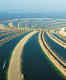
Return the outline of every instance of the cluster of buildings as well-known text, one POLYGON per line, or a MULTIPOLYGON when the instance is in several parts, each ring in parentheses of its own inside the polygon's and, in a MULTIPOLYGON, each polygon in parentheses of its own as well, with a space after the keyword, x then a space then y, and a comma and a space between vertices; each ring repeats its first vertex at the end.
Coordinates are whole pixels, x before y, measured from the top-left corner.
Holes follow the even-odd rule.
POLYGON ((66 27, 64 27, 60 29, 59 34, 61 37, 66 38, 66 27))

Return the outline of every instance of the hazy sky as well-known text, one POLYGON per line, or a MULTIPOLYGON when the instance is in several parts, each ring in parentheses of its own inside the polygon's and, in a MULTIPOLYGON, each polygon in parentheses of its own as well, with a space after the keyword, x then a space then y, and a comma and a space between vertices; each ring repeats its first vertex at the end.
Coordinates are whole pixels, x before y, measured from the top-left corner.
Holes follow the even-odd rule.
POLYGON ((41 12, 39 13, 44 12, 66 12, 66 0, 0 0, 0 11, 4 11, 17 10, 21 10, 23 12, 41 12))

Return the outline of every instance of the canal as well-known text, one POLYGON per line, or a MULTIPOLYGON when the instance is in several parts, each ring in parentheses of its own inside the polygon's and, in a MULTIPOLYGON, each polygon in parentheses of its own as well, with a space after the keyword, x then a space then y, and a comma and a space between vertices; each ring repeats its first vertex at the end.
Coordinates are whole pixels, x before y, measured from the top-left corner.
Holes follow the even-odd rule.
POLYGON ((63 47, 58 44, 51 39, 50 38, 46 33, 44 34, 45 40, 52 50, 65 62, 66 62, 66 48, 63 47))
POLYGON ((10 59, 10 58, 12 54, 11 54, 13 50, 16 46, 19 41, 26 35, 29 33, 27 32, 28 33, 24 33, 20 36, 15 38, 8 41, 3 44, 0 45, 0 80, 6 80, 8 79, 4 79, 8 76, 6 74, 7 72, 10 59))
POLYGON ((60 35, 56 33, 53 33, 53 35, 65 43, 66 43, 66 40, 60 37, 60 35))
POLYGON ((7 33, 9 34, 0 35, 0 40, 13 36, 17 35, 19 33, 15 32, 12 32, 14 33, 9 33, 11 34, 7 33))
POLYGON ((38 34, 40 33, 35 34, 37 35, 32 36, 24 47, 23 53, 22 56, 22 73, 24 73, 24 79, 27 80, 63 80, 63 78, 59 75, 58 74, 54 68, 49 60, 46 55, 45 55, 40 47, 40 45, 38 41, 38 34))

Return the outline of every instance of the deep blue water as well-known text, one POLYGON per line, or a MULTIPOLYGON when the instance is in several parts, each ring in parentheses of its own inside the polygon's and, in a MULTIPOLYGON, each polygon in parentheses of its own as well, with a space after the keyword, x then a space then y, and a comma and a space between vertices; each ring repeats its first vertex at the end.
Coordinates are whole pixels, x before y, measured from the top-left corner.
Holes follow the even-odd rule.
POLYGON ((0 40, 13 36, 14 36, 19 33, 16 32, 15 33, 11 33, 6 35, 0 36, 0 40))
MULTIPOLYGON (((65 80, 59 75, 58 74, 51 66, 48 60, 42 51, 38 42, 38 34, 37 34, 30 39, 29 40, 27 44, 25 45, 24 50, 22 57, 23 63, 22 62, 23 68, 23 69, 25 80, 65 80)), ((2 45, 0 45, 0 80, 5 80, 5 72, 8 68, 9 61, 12 54, 11 54, 14 48, 21 38, 22 38, 27 34, 20 36, 7 42, 2 45), (3 66, 5 63, 5 67, 3 69, 3 66)), ((55 21, 57 17, 58 18, 66 18, 66 15, 62 13, 63 14, 48 14, 50 13, 44 14, 42 14, 38 13, 40 14, 35 13, 37 14, 33 13, 34 14, 26 13, 20 13, 16 14, 18 13, 14 13, 2 12, 4 13, 0 13, 0 21, 3 20, 7 20, 9 19, 20 18, 18 19, 23 18, 46 18, 46 17, 50 18, 54 18, 55 21)), ((49 42, 48 44, 53 47, 51 48, 58 53, 59 55, 65 57, 64 52, 65 51, 66 52, 65 48, 64 51, 61 49, 64 49, 58 45, 57 44, 53 42, 48 38, 47 41, 49 42), (59 54, 59 53, 59 49, 61 53, 59 54), (62 53, 63 51, 63 55, 62 53)), ((15 27, 19 22, 14 22, 15 27)), ((2 22, 0 22, 2 25, 2 23, 8 25, 8 23, 2 22)))
POLYGON ((51 67, 50 63, 44 54, 44 53, 41 48, 38 42, 38 32, 37 34, 31 37, 25 46, 24 49, 22 56, 22 71, 24 74, 24 79, 27 80, 65 80, 60 76, 59 76, 55 70, 51 67))
MULTIPOLYGON (((8 26, 8 22, 1 22, 1 20, 10 20, 16 18, 20 19, 27 18, 53 18, 53 20, 56 20, 57 18, 62 19, 64 18, 65 20, 66 16, 65 13, 56 13, 58 14, 52 13, 15 13, 17 12, 13 13, 5 12, 0 12, 0 24, 6 24, 4 25, 8 26)), ((14 26, 17 26, 19 22, 20 21, 15 21, 13 22, 14 26)), ((59 24, 53 24, 53 26, 57 26, 58 25, 59 27, 59 24)), ((49 21, 48 23, 51 24, 49 21)), ((45 19, 45 21, 46 21, 46 20, 45 19)), ((39 24, 40 24, 40 23, 39 22, 39 24)), ((47 23, 46 23, 46 24, 47 24, 47 23)))
MULTIPOLYGON (((11 54, 13 50, 17 44, 20 40, 21 39, 27 34, 29 33, 24 33, 26 34, 23 34, 20 36, 8 41, 8 42, 3 43, 5 44, 0 45, 0 80, 6 80, 5 77, 5 73, 8 68, 8 63, 9 65, 10 58, 12 54, 11 54), (5 67, 3 69, 3 65, 5 64, 5 67)), ((7 76, 7 75, 6 74, 6 76, 7 76)))
POLYGON ((0 20, 6 20, 16 18, 55 18, 53 19, 62 18, 66 18, 66 13, 21 13, 17 12, 19 13, 14 12, 10 13, 11 12, 0 12, 0 20))
POLYGON ((66 43, 66 39, 65 41, 63 38, 61 38, 59 34, 52 34, 61 40, 62 41, 66 43))
POLYGON ((51 40, 49 36, 48 38, 48 36, 45 32, 44 36, 47 43, 54 52, 62 59, 66 62, 66 48, 64 48, 52 40, 51 40))

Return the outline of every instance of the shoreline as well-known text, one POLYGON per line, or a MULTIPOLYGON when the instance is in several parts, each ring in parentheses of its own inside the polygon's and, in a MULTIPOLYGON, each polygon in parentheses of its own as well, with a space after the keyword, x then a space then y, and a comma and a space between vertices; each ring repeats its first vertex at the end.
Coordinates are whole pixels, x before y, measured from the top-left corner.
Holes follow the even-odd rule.
MULTIPOLYGON (((55 60, 55 58, 50 54, 49 53, 49 52, 44 45, 41 39, 41 32, 39 35, 39 43, 42 49, 45 53, 45 54, 54 65, 66 78, 66 69, 62 67, 62 65, 57 62, 59 61, 55 60)), ((45 41, 44 42, 46 45, 45 41)))
POLYGON ((51 39, 61 46, 65 48, 66 48, 66 43, 63 42, 59 39, 54 36, 51 36, 48 32, 47 34, 50 38, 51 39), (54 37, 54 38, 53 39, 53 37, 54 37))
POLYGON ((15 48, 12 53, 12 55, 9 66, 8 71, 8 80, 24 80, 24 74, 21 73, 21 61, 22 63, 21 59, 21 55, 24 48, 24 46, 30 38, 30 37, 38 32, 35 31, 33 32, 32 32, 27 35, 21 40, 20 41, 15 48), (16 55, 16 53, 17 53, 17 54, 16 55))

